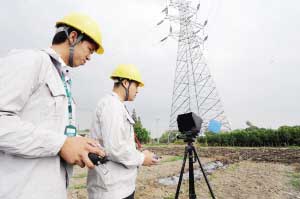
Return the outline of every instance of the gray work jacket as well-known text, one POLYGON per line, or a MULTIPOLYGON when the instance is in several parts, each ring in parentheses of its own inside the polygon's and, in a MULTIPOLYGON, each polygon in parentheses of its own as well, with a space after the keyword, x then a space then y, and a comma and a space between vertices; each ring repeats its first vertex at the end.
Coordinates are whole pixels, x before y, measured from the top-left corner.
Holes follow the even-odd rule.
POLYGON ((49 55, 59 64, 59 57, 51 48, 44 51, 38 50, 23 50, 14 52, 5 57, 0 58, 0 199, 67 199, 67 193, 66 188, 67 180, 67 176, 71 174, 72 167, 61 160, 58 153, 66 138, 64 134, 64 129, 68 122, 67 99, 62 81, 56 68, 51 60, 49 55))
POLYGON ((138 170, 138 166, 141 166, 144 160, 144 154, 136 149, 134 138, 134 129, 133 127, 134 121, 128 112, 116 93, 113 92, 107 95, 99 101, 93 119, 90 137, 99 141, 105 150, 109 160, 105 165, 98 166, 88 171, 87 184, 88 195, 89 199, 119 199, 124 198, 134 193, 137 174, 138 170))

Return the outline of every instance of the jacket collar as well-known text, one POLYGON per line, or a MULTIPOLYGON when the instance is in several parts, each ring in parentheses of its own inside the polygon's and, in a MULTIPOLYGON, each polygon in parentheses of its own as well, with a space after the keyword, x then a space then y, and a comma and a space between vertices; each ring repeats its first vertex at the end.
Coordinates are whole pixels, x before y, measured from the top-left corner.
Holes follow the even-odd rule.
POLYGON ((43 51, 45 51, 52 59, 55 63, 54 64, 58 71, 60 75, 60 77, 63 73, 66 79, 67 82, 70 78, 69 70, 68 67, 60 56, 56 51, 51 48, 46 48, 48 49, 43 49, 43 51))
POLYGON ((119 95, 113 91, 111 91, 111 95, 116 98, 123 104, 124 104, 121 100, 119 95))
POLYGON ((136 123, 135 122, 131 116, 127 108, 124 103, 124 102, 121 101, 119 95, 116 93, 112 91, 111 94, 113 97, 117 98, 120 102, 121 103, 123 104, 126 114, 126 116, 129 121, 132 125, 136 123))

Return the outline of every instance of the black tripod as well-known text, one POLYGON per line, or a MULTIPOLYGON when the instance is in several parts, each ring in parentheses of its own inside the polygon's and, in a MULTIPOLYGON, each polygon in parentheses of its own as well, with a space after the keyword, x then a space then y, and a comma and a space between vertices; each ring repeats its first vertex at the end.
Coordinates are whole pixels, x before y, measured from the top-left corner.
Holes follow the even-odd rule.
POLYGON ((194 176, 193 163, 197 160, 199 164, 209 190, 212 198, 215 199, 214 193, 213 192, 206 175, 196 151, 194 145, 193 147, 194 138, 192 137, 186 137, 185 136, 184 141, 187 142, 187 146, 185 148, 184 157, 183 161, 180 175, 179 180, 177 187, 175 198, 176 199, 178 199, 180 188, 184 171, 186 160, 188 154, 189 160, 189 199, 196 199, 195 189, 194 180, 194 176), (193 162, 193 158, 194 156, 194 160, 193 162))

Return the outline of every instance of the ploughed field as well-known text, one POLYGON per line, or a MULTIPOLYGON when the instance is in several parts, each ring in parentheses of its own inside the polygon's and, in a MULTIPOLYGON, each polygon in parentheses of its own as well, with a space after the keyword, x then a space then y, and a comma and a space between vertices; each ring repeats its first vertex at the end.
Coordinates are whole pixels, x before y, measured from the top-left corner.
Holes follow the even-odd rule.
MULTIPOLYGON (((197 145, 196 149, 203 165, 209 162, 220 161, 226 166, 216 170, 207 176, 216 198, 221 199, 300 199, 300 148, 246 148, 224 147, 198 147, 197 145)), ((159 179, 167 177, 179 175, 182 163, 185 145, 170 145, 166 146, 145 147, 157 154, 162 158, 159 164, 151 167, 141 167, 139 171, 135 199, 170 199, 175 197, 177 184, 171 185, 164 185, 159 183, 159 179)), ((68 199, 82 199, 87 198, 86 181, 87 170, 75 166, 73 179, 72 177, 68 195, 68 199)), ((197 198, 204 199, 210 198, 208 189, 204 179, 201 176, 200 180, 195 180, 195 187, 197 198)), ((182 182, 179 198, 188 199, 189 190, 187 180, 182 182)), ((198 170, 198 163, 194 163, 194 169, 198 170)), ((188 172, 188 161, 184 169, 188 172)))

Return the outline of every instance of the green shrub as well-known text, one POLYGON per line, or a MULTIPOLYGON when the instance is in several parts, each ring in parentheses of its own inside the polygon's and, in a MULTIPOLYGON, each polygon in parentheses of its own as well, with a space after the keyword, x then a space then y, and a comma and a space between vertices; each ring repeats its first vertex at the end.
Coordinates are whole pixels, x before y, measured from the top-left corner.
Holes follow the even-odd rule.
POLYGON ((287 126, 282 126, 276 130, 272 129, 258 128, 251 128, 234 130, 230 132, 222 132, 218 134, 214 134, 210 132, 205 132, 205 137, 201 137, 197 138, 198 143, 210 146, 231 146, 254 147, 259 147, 263 146, 265 147, 269 146, 273 147, 292 146, 300 146, 300 126, 295 126, 291 127, 287 126))

